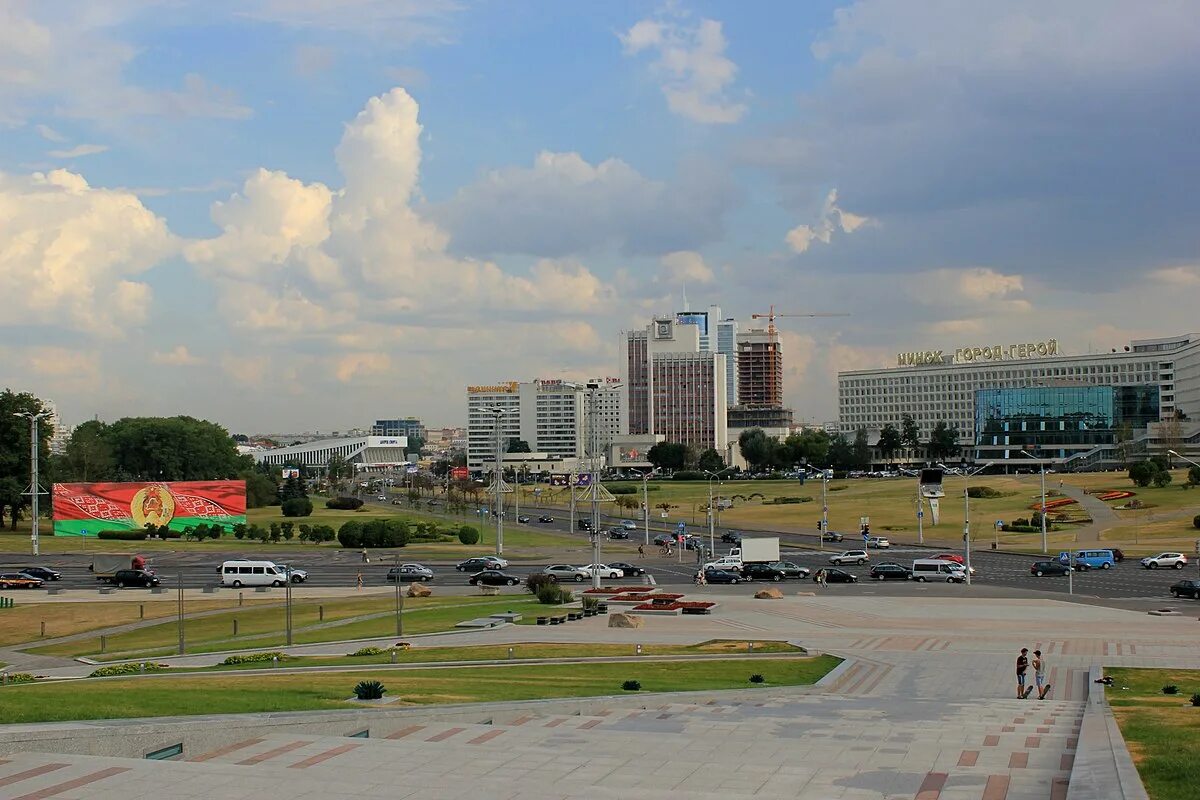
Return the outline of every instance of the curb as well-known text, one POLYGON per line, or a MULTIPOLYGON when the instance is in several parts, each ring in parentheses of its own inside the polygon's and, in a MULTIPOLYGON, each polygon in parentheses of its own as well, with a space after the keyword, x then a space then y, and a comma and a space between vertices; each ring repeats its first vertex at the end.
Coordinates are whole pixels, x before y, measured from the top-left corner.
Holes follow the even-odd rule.
POLYGON ((1075 757, 1070 776, 1066 800, 1149 800, 1112 712, 1106 701, 1103 684, 1094 683, 1104 675, 1101 666, 1092 666, 1088 675, 1088 694, 1075 757))

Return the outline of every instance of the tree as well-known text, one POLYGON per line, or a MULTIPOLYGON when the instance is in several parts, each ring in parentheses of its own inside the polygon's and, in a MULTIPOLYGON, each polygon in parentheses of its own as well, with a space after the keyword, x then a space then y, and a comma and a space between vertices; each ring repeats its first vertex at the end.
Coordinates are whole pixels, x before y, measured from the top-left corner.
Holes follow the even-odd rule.
POLYGON ((343 456, 335 454, 331 456, 327 463, 327 478, 332 486, 339 486, 343 480, 353 476, 353 467, 345 460, 343 456))
POLYGON ((723 460, 719 452, 712 447, 703 451, 700 455, 697 461, 697 465, 700 470, 712 472, 718 472, 724 469, 725 465, 723 460))
POLYGON ((508 453, 528 453, 532 452, 530 446, 527 441, 514 438, 509 441, 506 451, 508 453))
POLYGON ((311 515, 313 510, 312 502, 306 497, 292 497, 282 502, 281 509, 282 515, 286 517, 306 517, 311 515))
POLYGON ((853 446, 853 466, 859 469, 864 469, 870 465, 870 450, 867 429, 864 427, 859 427, 856 431, 853 446))
POLYGON ((1159 470, 1153 477, 1152 481, 1155 486, 1159 488, 1164 488, 1172 482, 1172 476, 1170 472, 1166 470, 1159 470))
POLYGON ((57 459, 56 476, 61 481, 91 482, 108 480, 113 477, 114 463, 113 453, 105 437, 107 427, 102 421, 90 420, 76 426, 66 445, 64 454, 57 459))
POLYGON ((104 437, 112 451, 116 471, 134 479, 171 481, 224 479, 235 477, 251 463, 251 458, 239 456, 235 443, 226 430, 215 423, 186 416, 122 418, 105 428, 104 437))
POLYGON ((853 448, 843 433, 838 435, 831 440, 828 450, 828 460, 831 467, 836 470, 847 470, 852 468, 854 456, 853 448))
POLYGON ((877 445, 881 458, 886 461, 892 459, 901 448, 903 444, 901 432, 891 423, 886 423, 881 430, 877 445))
POLYGON ((785 466, 789 467, 801 464, 812 464, 823 465, 827 463, 831 437, 825 431, 817 429, 809 429, 798 433, 790 434, 779 449, 779 459, 785 466))
POLYGON ((960 449, 958 443, 959 432, 957 428, 948 426, 946 422, 940 420, 932 431, 929 443, 929 454, 932 459, 946 459, 957 455, 960 449))
POLYGON ((909 413, 902 416, 900 435, 903 445, 915 451, 920 450, 920 430, 913 417, 909 413))
POLYGON ((425 445, 425 440, 418 436, 409 436, 407 439, 406 453, 413 453, 420 454, 425 445))
POLYGON ((1128 469, 1128 476, 1135 485, 1143 488, 1149 486, 1159 471, 1157 465, 1149 461, 1142 461, 1134 464, 1128 469))
POLYGON ((647 458, 651 464, 661 470, 668 471, 682 470, 687 462, 687 446, 681 443, 660 442, 651 447, 647 454, 647 458))
MULTIPOLYGON (((24 506, 30 503, 31 497, 22 494, 29 485, 31 472, 30 441, 31 426, 28 419, 13 415, 20 413, 38 414, 47 410, 43 402, 30 393, 16 393, 6 389, 0 395, 0 523, 2 523, 5 507, 9 510, 13 530, 24 506)), ((49 441, 53 433, 53 426, 43 418, 39 427, 39 460, 48 465, 49 455, 49 441)))
POLYGON ((246 483, 247 508, 257 508, 279 503, 279 487, 275 479, 257 470, 250 470, 242 473, 241 477, 246 483))
POLYGON ((752 470, 759 471, 771 469, 775 460, 778 443, 770 437, 760 428, 750 428, 741 433, 738 440, 739 450, 750 466, 752 470))
POLYGON ((302 479, 295 475, 288 477, 279 491, 279 499, 281 504, 293 499, 303 498, 307 498, 307 493, 302 479))
POLYGON ((1189 470, 1187 476, 1187 485, 1192 486, 1200 485, 1200 466, 1192 466, 1189 470))

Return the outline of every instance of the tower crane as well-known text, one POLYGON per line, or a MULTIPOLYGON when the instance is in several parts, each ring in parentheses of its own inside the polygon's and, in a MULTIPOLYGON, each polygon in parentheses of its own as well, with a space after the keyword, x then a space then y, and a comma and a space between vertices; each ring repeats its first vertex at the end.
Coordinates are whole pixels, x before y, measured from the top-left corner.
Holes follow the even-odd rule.
POLYGON ((771 305, 769 313, 765 314, 759 313, 750 314, 752 319, 768 318, 768 333, 773 334, 777 332, 775 321, 778 318, 791 317, 845 317, 851 315, 847 313, 776 313, 774 305, 771 305))

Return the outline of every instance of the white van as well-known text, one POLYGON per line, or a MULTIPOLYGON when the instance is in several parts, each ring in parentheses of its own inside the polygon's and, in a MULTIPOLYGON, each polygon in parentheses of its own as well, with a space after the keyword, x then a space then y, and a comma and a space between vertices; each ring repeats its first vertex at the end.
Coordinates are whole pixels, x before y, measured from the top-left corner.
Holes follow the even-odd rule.
POLYGON ((222 586, 237 588, 243 586, 272 586, 283 587, 288 580, 286 568, 275 564, 270 561, 233 560, 224 562, 220 568, 222 586))
POLYGON ((963 565, 951 561, 936 559, 920 559, 914 561, 912 567, 912 579, 918 581, 935 581, 959 583, 965 582, 965 570, 963 565))

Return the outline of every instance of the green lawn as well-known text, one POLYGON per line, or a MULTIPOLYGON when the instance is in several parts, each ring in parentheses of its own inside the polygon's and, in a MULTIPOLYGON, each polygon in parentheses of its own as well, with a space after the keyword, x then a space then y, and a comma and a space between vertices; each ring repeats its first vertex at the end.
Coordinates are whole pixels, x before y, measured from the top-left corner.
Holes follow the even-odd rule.
MULTIPOLYGON (((174 602, 125 602, 84 603, 80 602, 42 603, 22 605, 0 612, 0 647, 38 641, 41 635, 41 624, 45 623, 46 638, 53 638, 145 620, 175 616, 177 610, 174 602)), ((189 601, 187 608, 188 613, 236 607, 237 600, 225 599, 189 601)), ((265 601, 250 599, 246 611, 256 605, 281 601, 265 601)))
POLYGON ((1104 671, 1114 679, 1114 685, 1105 691, 1144 784, 1152 800, 1200 800, 1200 779, 1197 772, 1200 761, 1200 709, 1189 705, 1192 693, 1200 693, 1200 671, 1152 669, 1112 668, 1104 671), (1170 683, 1179 687, 1179 695, 1163 695, 1160 689, 1170 683))
MULTIPOLYGON (((293 602, 293 640, 296 644, 395 636, 394 600, 392 595, 376 595, 370 598, 293 602), (319 623, 319 607, 324 607, 324 622, 337 624, 311 630, 295 630, 319 623), (364 614, 383 614, 377 618, 351 621, 364 614)), ((252 648, 268 648, 284 645, 284 608, 237 608, 197 620, 185 621, 186 652, 199 653, 252 648), (233 636, 233 622, 238 621, 238 637, 233 636)), ((403 618, 405 635, 451 630, 457 622, 510 610, 525 613, 537 603, 530 595, 511 595, 503 598, 483 597, 449 597, 405 599, 403 618)), ((178 628, 173 620, 106 637, 105 652, 101 653, 99 636, 30 649, 31 653, 64 657, 86 656, 102 660, 159 656, 177 653, 178 628)))
POLYGON ((403 700, 392 706, 501 701, 622 694, 621 683, 630 679, 640 681, 644 692, 659 692, 750 688, 749 675, 762 673, 768 686, 806 685, 815 682, 841 662, 834 656, 811 658, 765 659, 732 659, 712 661, 491 666, 390 671, 384 668, 354 672, 273 675, 224 673, 16 685, 0 689, 0 718, 11 723, 207 714, 291 711, 348 708, 352 688, 359 680, 380 679, 389 689, 389 696, 399 695, 403 700))

